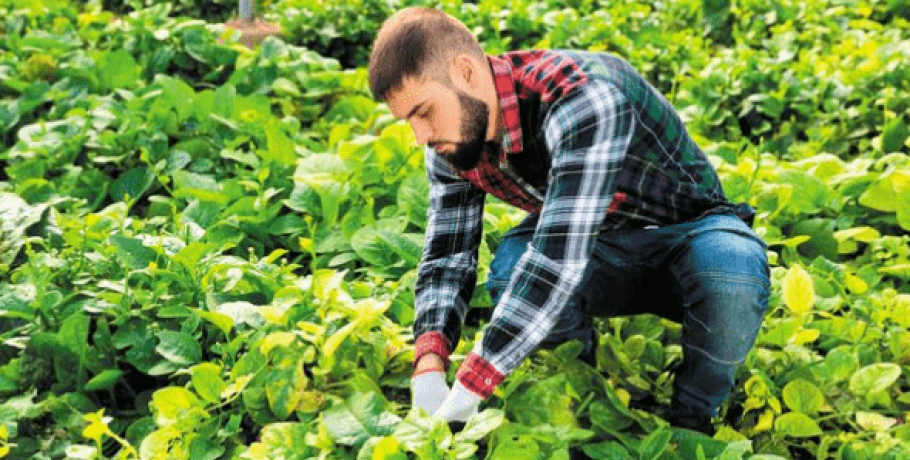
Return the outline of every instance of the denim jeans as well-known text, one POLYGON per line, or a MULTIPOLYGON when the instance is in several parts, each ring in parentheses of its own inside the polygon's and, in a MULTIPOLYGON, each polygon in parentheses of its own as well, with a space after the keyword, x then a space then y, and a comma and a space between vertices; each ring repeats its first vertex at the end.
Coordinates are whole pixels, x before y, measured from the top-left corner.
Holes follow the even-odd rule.
MULTIPOLYGON (((610 317, 650 313, 682 324, 683 360, 676 372, 673 410, 679 413, 716 416, 718 407, 730 394, 737 365, 742 363, 754 343, 768 305, 770 273, 765 251, 768 246, 741 220, 732 213, 710 215, 694 221, 662 227, 607 231, 599 235, 581 284, 541 348, 573 339, 588 337, 593 327, 591 317, 610 317)), ((497 249, 491 264, 487 287, 495 306, 508 284, 512 269, 534 236, 537 216, 529 215, 524 221, 506 234, 497 249)))

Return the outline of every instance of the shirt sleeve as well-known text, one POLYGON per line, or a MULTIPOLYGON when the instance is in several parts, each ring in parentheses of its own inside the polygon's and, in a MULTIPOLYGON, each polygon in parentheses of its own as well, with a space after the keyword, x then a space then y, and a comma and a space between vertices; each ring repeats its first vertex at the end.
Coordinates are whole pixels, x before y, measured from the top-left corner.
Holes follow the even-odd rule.
POLYGON ((483 340, 476 345, 459 369, 457 377, 464 387, 483 398, 487 398, 502 380, 523 362, 550 333, 567 302, 577 289, 610 204, 616 181, 634 131, 636 118, 632 106, 622 92, 613 84, 600 80, 591 80, 585 85, 565 96, 553 105, 543 125, 545 139, 552 161, 545 198, 535 234, 526 251, 516 264, 509 283, 493 313, 490 323, 485 330, 483 340))
POLYGON ((424 251, 418 270, 415 292, 415 320, 413 328, 415 339, 415 365, 424 353, 436 353, 442 358, 447 369, 449 353, 457 346, 466 311, 476 283, 476 270, 478 251, 482 230, 485 193, 457 175, 452 166, 430 148, 426 148, 427 171, 430 184, 430 199, 424 251))

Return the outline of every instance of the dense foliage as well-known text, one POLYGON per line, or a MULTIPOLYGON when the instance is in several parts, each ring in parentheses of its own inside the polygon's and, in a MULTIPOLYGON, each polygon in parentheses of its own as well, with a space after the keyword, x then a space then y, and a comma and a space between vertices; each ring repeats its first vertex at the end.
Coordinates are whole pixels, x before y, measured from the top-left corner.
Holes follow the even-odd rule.
MULTIPOLYGON (((910 77, 910 2, 901 0, 603 2, 595 0, 376 1, 276 0, 265 3, 265 18, 282 24, 285 34, 249 51, 220 23, 233 15, 229 2, 216 0, 126 1, 0 0, 0 457, 17 458, 306 459, 569 458, 569 450, 596 458, 689 459, 787 458, 893 459, 910 457, 910 243, 910 77), (578 342, 535 354, 502 384, 461 432, 410 409, 409 380, 412 361, 413 284, 423 242, 428 192, 421 153, 410 129, 369 97, 365 67, 372 38, 387 15, 412 3, 438 6, 467 23, 490 54, 525 48, 573 48, 613 52, 629 60, 676 105, 696 139, 716 164, 731 200, 751 202, 758 210, 755 228, 771 244, 773 287, 770 308, 756 346, 737 376, 737 388, 721 409, 722 428, 713 439, 669 427, 658 415, 629 407, 648 395, 668 403, 674 366, 681 360, 678 325, 649 316, 597 320, 602 342, 595 370, 580 362, 578 342)), ((523 214, 491 199, 486 208, 478 284, 461 342, 453 357, 457 363, 474 345, 491 305, 483 286, 492 249, 523 214)))

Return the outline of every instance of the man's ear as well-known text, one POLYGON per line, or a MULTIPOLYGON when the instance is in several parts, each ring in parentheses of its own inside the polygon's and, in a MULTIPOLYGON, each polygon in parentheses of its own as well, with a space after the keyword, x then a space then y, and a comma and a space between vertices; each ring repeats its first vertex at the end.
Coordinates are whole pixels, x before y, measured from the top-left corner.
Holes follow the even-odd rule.
POLYGON ((454 58, 451 66, 450 75, 451 80, 455 86, 464 91, 472 90, 476 90, 479 85, 480 81, 476 64, 467 54, 459 54, 454 58))

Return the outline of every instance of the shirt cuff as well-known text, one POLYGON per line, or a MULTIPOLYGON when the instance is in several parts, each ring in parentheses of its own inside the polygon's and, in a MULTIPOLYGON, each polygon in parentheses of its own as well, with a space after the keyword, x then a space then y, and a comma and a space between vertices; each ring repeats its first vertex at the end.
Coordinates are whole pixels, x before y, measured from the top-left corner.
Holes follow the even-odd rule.
POLYGON ((489 362, 472 351, 467 357, 460 367, 456 377, 459 382, 467 389, 484 399, 488 398, 493 392, 497 385, 503 381, 505 376, 494 368, 489 362))
POLYGON ((416 340, 415 347, 414 366, 416 366, 422 356, 428 353, 432 353, 438 355, 444 363, 444 369, 448 371, 449 363, 449 357, 451 352, 447 340, 441 332, 435 331, 431 331, 423 334, 416 340))

